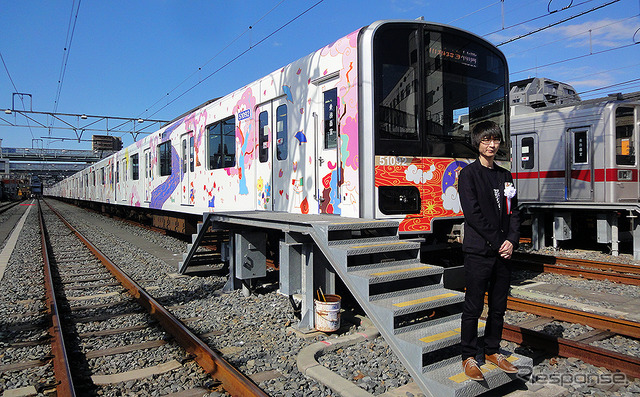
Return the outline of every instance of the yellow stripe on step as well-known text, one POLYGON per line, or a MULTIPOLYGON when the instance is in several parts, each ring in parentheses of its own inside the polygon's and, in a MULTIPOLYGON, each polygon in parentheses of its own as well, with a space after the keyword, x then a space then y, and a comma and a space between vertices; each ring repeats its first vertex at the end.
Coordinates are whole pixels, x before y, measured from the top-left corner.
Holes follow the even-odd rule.
POLYGON ((393 306, 400 307, 404 307, 411 306, 423 303, 447 298, 456 296, 458 294, 452 293, 444 293, 446 294, 442 294, 424 298, 393 304, 393 306))
MULTIPOLYGON (((421 341, 425 343, 429 343, 444 339, 458 334, 461 332, 461 328, 459 327, 452 330, 447 331, 432 335, 419 339, 421 341)), ((486 326, 485 322, 480 321, 478 324, 478 328, 482 328, 486 326)))
POLYGON ((431 266, 419 266, 421 267, 416 267, 408 269, 393 270, 384 272, 374 273, 370 275, 372 276, 381 276, 385 275, 401 273, 406 272, 421 270, 429 269, 433 267, 431 266))

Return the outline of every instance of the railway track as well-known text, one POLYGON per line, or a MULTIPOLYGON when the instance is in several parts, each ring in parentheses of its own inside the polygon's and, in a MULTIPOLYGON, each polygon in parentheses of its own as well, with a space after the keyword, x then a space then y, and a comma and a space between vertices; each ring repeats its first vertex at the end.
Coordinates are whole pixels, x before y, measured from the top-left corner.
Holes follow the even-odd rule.
MULTIPOLYGON (((175 376, 190 377, 212 377, 211 385, 232 395, 267 396, 256 384, 237 370, 193 334, 165 308, 132 280, 64 220, 56 217, 52 210, 41 216, 42 231, 50 230, 49 238, 43 232, 42 243, 45 266, 45 279, 49 281, 46 290, 46 306, 50 316, 51 356, 53 368, 40 383, 43 389, 56 389, 57 394, 68 396, 101 393, 120 393, 124 395, 146 389, 144 383, 152 376, 155 383, 147 390, 155 390, 165 373, 169 384, 175 376), (100 330, 94 329, 97 322, 103 325, 100 330), (122 367, 113 363, 126 363, 122 367), (110 326, 104 330, 105 322, 110 326), (185 372, 181 376, 175 372, 185 372)), ((21 364, 25 368, 36 368, 47 361, 40 360, 29 365, 21 364)), ((5 365, 1 369, 16 369, 21 363, 14 363, 12 367, 5 365)))
POLYGON ((15 202, 10 202, 0 203, 0 214, 18 205, 23 202, 17 201, 15 202))
POLYGON ((635 265, 608 262, 594 261, 583 259, 520 253, 514 253, 512 260, 513 265, 519 268, 540 272, 545 272, 583 278, 593 280, 607 280, 618 283, 622 283, 632 285, 640 285, 640 267, 635 265))
POLYGON ((590 345, 591 342, 607 339, 617 334, 636 338, 640 338, 640 323, 617 318, 532 301, 509 296, 507 305, 507 309, 535 314, 540 317, 514 325, 505 323, 503 331, 503 339, 516 343, 539 348, 551 354, 560 356, 577 358, 587 363, 603 367, 615 372, 619 371, 633 377, 640 377, 640 358, 623 354, 613 351, 590 345), (555 320, 591 326, 593 330, 573 339, 559 338, 533 329, 550 323, 555 320))

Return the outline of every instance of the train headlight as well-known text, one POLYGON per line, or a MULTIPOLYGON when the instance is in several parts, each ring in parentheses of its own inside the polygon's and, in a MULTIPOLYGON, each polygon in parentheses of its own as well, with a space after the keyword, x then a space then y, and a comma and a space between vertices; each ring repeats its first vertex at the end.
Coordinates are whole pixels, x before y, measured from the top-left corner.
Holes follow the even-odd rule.
POLYGON ((631 181, 632 179, 632 171, 630 170, 618 170, 617 173, 617 177, 618 181, 631 181))

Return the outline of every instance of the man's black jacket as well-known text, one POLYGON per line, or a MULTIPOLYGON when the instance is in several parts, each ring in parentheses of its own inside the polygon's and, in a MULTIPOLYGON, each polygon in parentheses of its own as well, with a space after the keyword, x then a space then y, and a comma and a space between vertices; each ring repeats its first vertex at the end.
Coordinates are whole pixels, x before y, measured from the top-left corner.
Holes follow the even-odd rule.
POLYGON ((499 211, 493 190, 482 169, 482 165, 478 159, 461 170, 458 182, 458 189, 465 220, 464 229, 463 252, 487 256, 497 255, 500 247, 505 240, 509 240, 513 244, 514 249, 518 246, 519 238, 520 217, 517 207, 517 195, 511 199, 511 214, 508 213, 507 202, 505 195, 505 183, 514 183, 510 172, 494 163, 494 168, 498 174, 501 207, 499 211))

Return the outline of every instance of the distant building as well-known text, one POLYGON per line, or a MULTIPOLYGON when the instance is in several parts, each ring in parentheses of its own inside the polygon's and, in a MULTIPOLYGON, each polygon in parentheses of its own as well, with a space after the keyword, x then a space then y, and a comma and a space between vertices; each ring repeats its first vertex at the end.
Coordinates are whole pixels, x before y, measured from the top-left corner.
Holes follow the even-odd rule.
POLYGON ((96 150, 101 151, 99 150, 110 151, 117 151, 122 149, 123 147, 122 139, 119 137, 110 136, 106 135, 92 135, 92 150, 96 150))
POLYGON ((547 107, 547 106, 573 103, 581 100, 579 96, 571 85, 545 78, 531 78, 523 80, 517 81, 510 83, 510 89, 509 100, 511 106, 518 105, 523 105, 535 108, 547 107))

